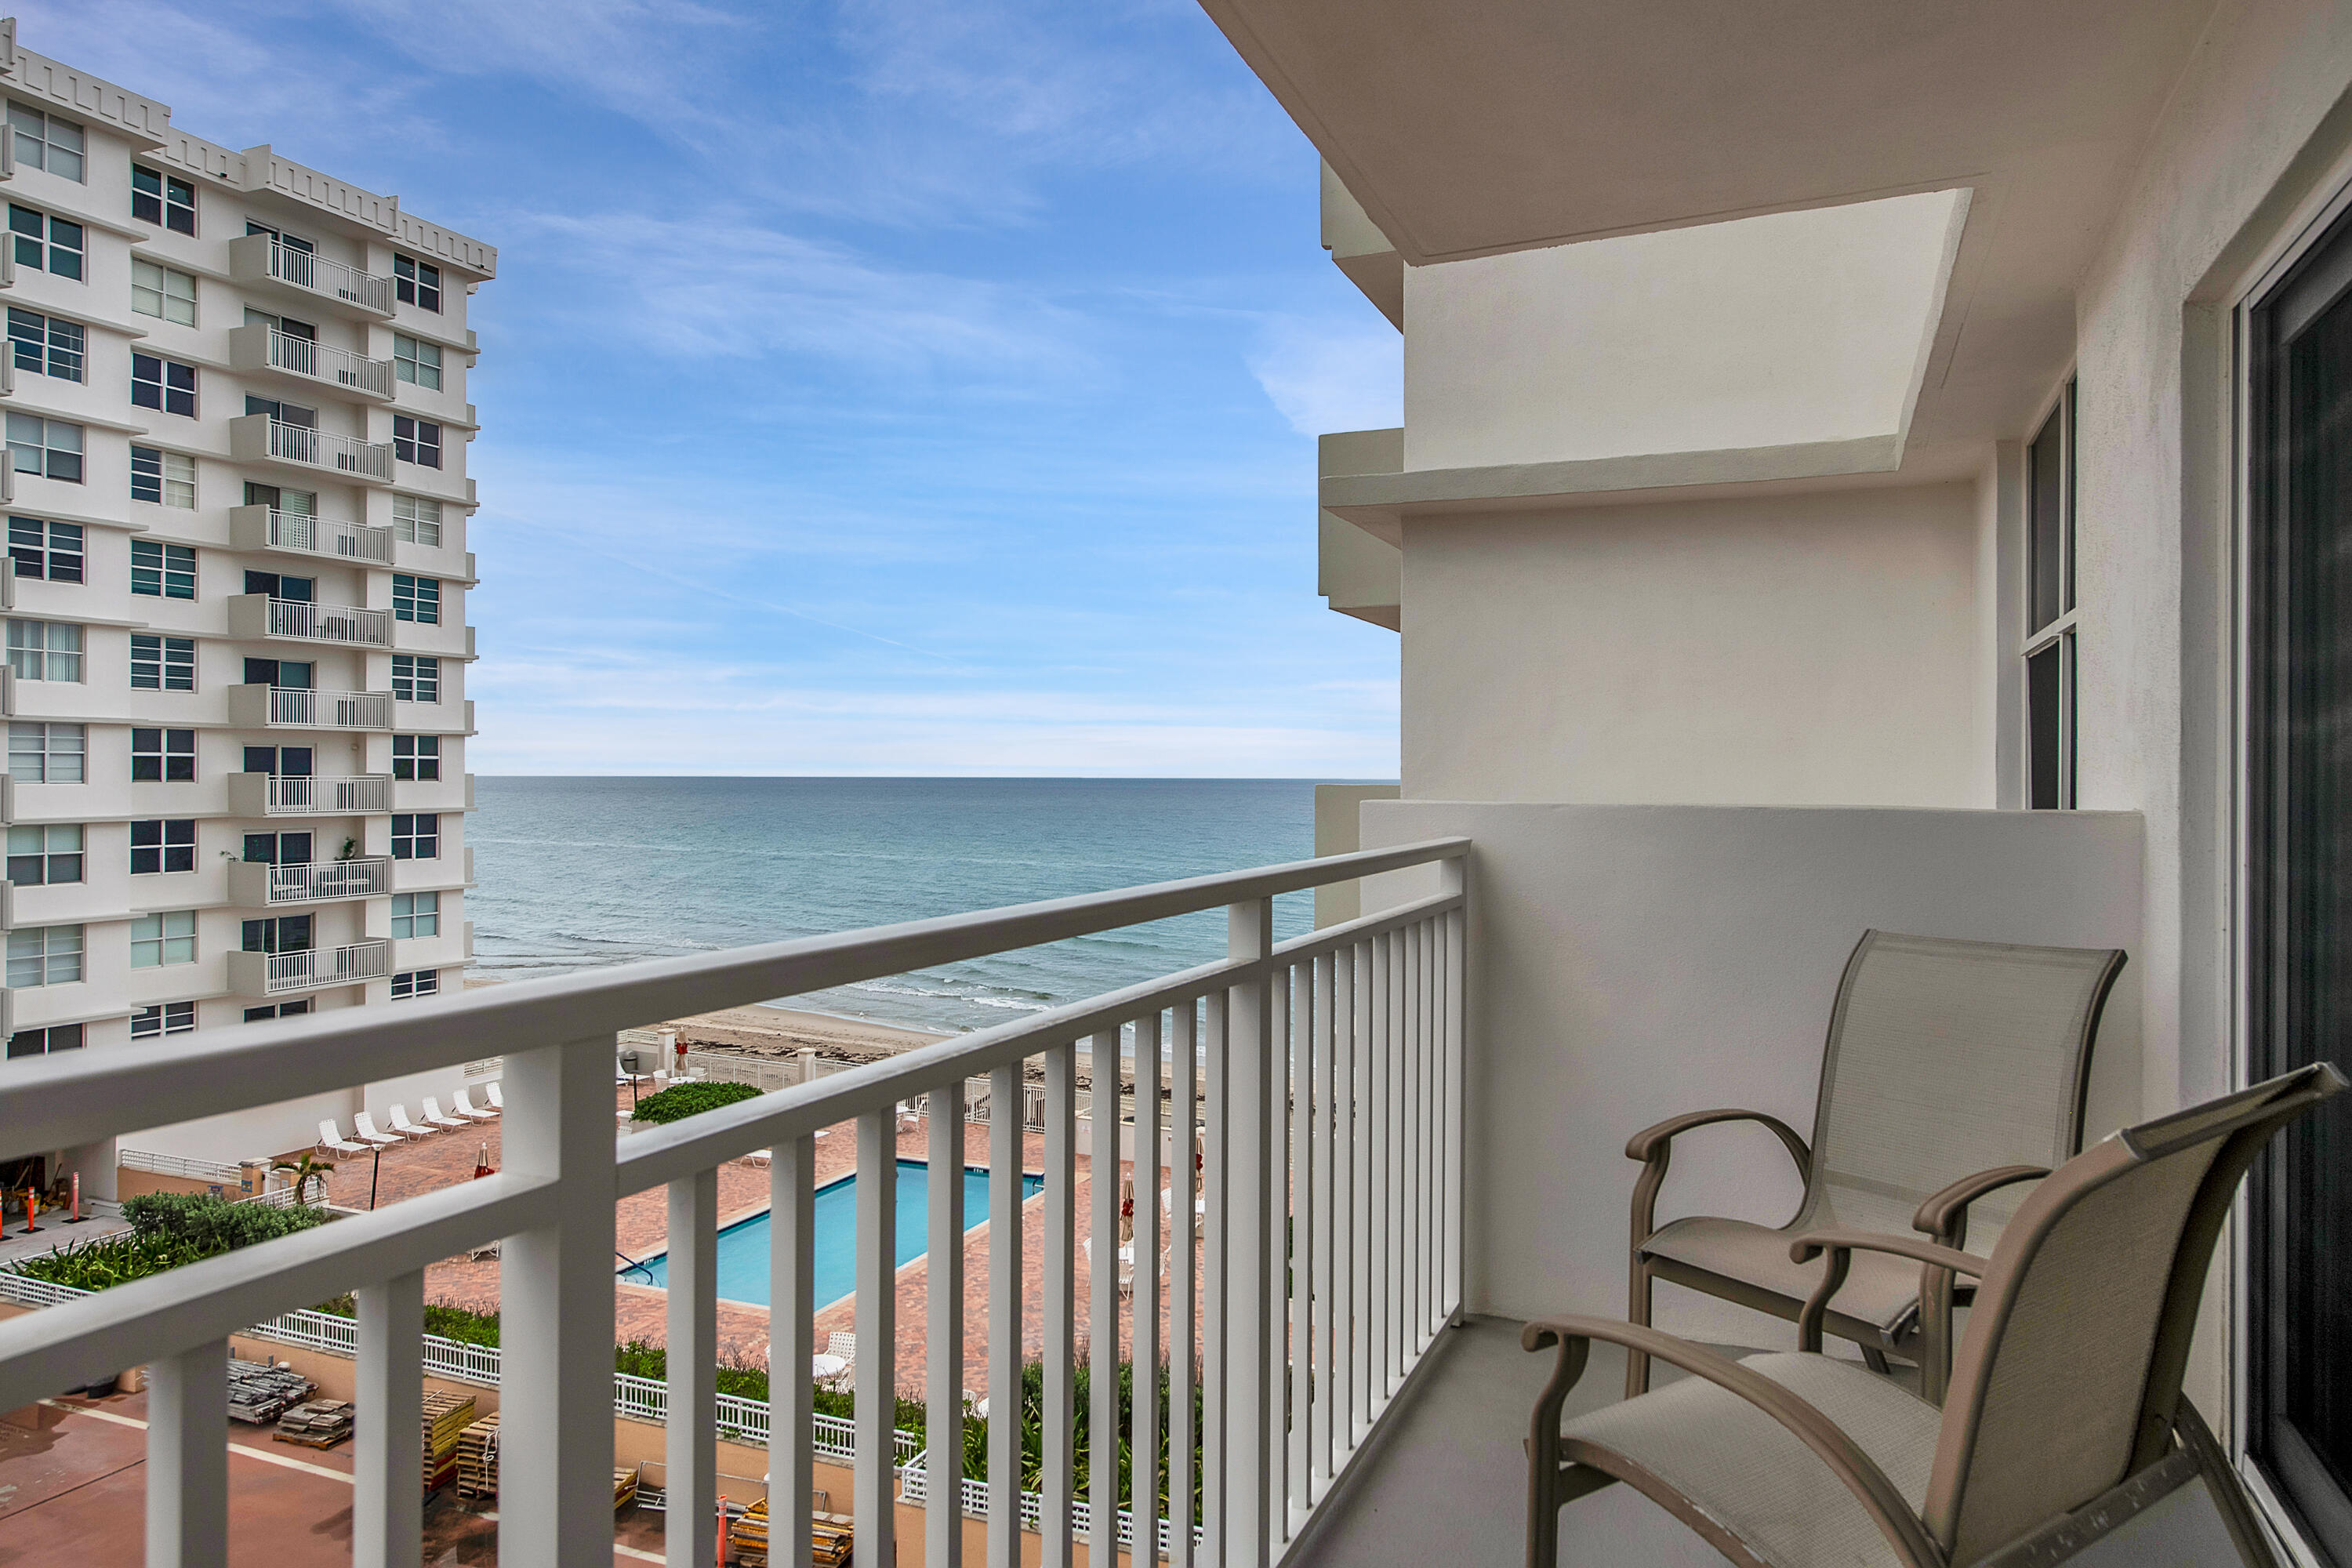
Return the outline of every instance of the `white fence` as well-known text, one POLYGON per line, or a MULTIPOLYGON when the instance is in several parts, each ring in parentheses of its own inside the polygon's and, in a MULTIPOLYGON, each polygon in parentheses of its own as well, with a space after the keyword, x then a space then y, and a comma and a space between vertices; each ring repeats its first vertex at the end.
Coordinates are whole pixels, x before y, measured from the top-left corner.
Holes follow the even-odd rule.
POLYGON ((389 528, 322 518, 270 508, 268 518, 268 539, 270 547, 388 565, 394 563, 394 532, 389 528))
POLYGON ((237 1184, 242 1181, 242 1168, 236 1165, 121 1147, 117 1153, 117 1163, 121 1167, 213 1183, 237 1184))
POLYGON ((385 894, 391 890, 393 862, 387 856, 327 862, 270 865, 268 869, 267 902, 309 902, 385 894))
POLYGON ((393 280, 273 240, 268 248, 268 275, 292 286, 357 305, 374 312, 390 315, 394 309, 393 280))
POLYGON ((272 637, 358 647, 389 648, 393 644, 393 620, 389 611, 352 606, 325 605, 310 602, 271 597, 268 605, 268 632, 272 637))
POLYGON ((304 338, 293 337, 273 328, 268 331, 268 353, 271 367, 385 398, 393 396, 394 365, 391 360, 370 360, 363 355, 304 338))
POLYGON ((269 724, 310 728, 383 730, 391 728, 393 698, 390 692, 360 692, 273 687, 269 688, 269 724))
POLYGON ((312 426, 295 425, 272 417, 268 426, 268 456, 285 461, 390 482, 394 450, 391 443, 372 443, 341 433, 325 431, 312 426))
MULTIPOLYGON (((1069 1562, 1080 1530, 1102 1561, 1122 1531, 1113 1510, 1087 1515, 1075 1494, 1077 1362, 1090 1365, 1089 1471, 1108 1477, 1131 1445, 1134 1496, 1156 1498, 1164 1415, 1171 1516, 1202 1523, 1169 1535, 1171 1564, 1273 1563, 1317 1517, 1460 1301, 1467 840, 1451 839, 974 913, 199 1033, 152 1053, 68 1053, 16 1062, 0 1088, 0 1154, 73 1147, 165 1121, 187 1121, 502 1056, 504 1168, 497 1173, 0 1323, 0 1408, 12 1408, 136 1362, 151 1367, 146 1562, 158 1568, 224 1560, 228 1486, 218 1417, 227 1335, 355 1287, 360 1315, 350 1332, 361 1389, 394 1410, 416 1408, 425 1266, 498 1240, 504 1320, 520 1325, 493 1374, 473 1348, 448 1352, 501 1388, 500 1563, 520 1568, 599 1560, 609 1552, 614 1198, 661 1187, 668 1208, 667 1474, 673 1560, 687 1562, 716 1505, 719 1425, 754 1418, 715 1389, 718 1168, 771 1148, 771 1363, 796 1369, 814 1353, 816 1134, 852 1122, 858 1152, 854 1251, 856 1419, 848 1435, 818 1421, 808 1379, 772 1378, 766 1413, 775 1562, 807 1564, 814 1458, 846 1454, 860 1561, 895 1556, 898 1368, 897 1192, 900 1105, 923 1100, 931 1167, 966 1163, 965 1085, 984 1077, 992 1105, 1025 1107, 986 1124, 990 1234, 1021 1231, 1030 1094, 1042 1129, 1041 1250, 992 1258, 982 1366, 992 1412, 1022 1406, 1024 1308, 1042 1321, 1042 1485, 1029 1514, 1052 1561, 1069 1562), (849 984, 1222 907, 1229 933, 1225 958, 614 1140, 610 1067, 616 1028, 849 984), (1109 1268, 1088 1271, 1081 1319, 1081 1235, 1108 1260, 1119 1221, 1120 1183, 1096 1179, 1081 1226, 1077 1157, 1106 1177, 1120 1166, 1119 1119, 1078 1120, 1077 1058, 1115 1062, 1132 1042, 1138 1194, 1169 1189, 1165 1353, 1171 1387, 1203 1392, 1159 1410, 1158 1378, 1139 1379, 1129 1427, 1117 1405, 1122 1341, 1142 1368, 1162 1361, 1160 1271, 1135 1269, 1130 1300, 1109 1268), (1429 892, 1372 916, 1283 942, 1273 936, 1276 896, 1417 867, 1429 892)), ((930 1430, 955 1429, 966 1375, 965 1182, 929 1183, 925 1401, 930 1430)), ((354 1460, 353 1552, 370 1562, 414 1557, 418 1539, 416 1422, 362 1421, 354 1460)), ((1022 1556, 1020 1420, 991 1422, 985 1523, 993 1560, 1022 1556)), ((926 1558, 940 1560, 965 1514, 961 1443, 927 1455, 926 1558)), ((1162 1205, 1138 1203, 1134 1257, 1160 1257, 1162 1205)))
POLYGON ((269 776, 265 808, 269 815, 341 815, 387 812, 391 809, 392 780, 389 774, 339 776, 269 776))

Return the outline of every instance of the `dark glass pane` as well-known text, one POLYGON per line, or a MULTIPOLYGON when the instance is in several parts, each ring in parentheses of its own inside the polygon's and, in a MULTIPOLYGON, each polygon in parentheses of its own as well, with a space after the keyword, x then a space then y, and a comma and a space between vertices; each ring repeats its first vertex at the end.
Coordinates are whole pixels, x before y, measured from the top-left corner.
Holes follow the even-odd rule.
POLYGON ((2063 545, 2063 410, 2053 411, 2028 450, 2029 632, 2042 629, 2063 613, 2066 574, 2063 545))
POLYGON ((2029 712, 2028 805, 2033 809, 2058 809, 2061 805, 2063 723, 2061 707, 2061 650, 2055 643, 2027 658, 2027 691, 2029 712))

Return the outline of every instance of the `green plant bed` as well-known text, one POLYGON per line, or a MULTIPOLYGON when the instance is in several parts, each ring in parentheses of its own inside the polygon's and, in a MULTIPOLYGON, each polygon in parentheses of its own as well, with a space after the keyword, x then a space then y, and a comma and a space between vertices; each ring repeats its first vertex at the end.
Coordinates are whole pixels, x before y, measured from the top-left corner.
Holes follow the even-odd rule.
POLYGON ((634 1121, 655 1123, 675 1122, 687 1117, 758 1097, 761 1091, 751 1084, 692 1081, 675 1085, 638 1101, 631 1116, 634 1121))
POLYGON ((278 1208, 196 1194, 154 1194, 126 1199, 121 1209, 132 1230, 22 1260, 11 1267, 26 1277, 78 1289, 100 1290, 329 1222, 334 1217, 321 1209, 302 1206, 278 1208))

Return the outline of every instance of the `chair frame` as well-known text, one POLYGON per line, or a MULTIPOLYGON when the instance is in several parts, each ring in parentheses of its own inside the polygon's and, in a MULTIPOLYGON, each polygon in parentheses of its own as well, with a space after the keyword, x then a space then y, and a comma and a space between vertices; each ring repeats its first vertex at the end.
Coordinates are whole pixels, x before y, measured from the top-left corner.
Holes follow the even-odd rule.
MULTIPOLYGON (((1671 1164, 1675 1139, 1696 1129, 1738 1121, 1756 1122, 1773 1133, 1786 1149, 1810 1199, 1815 1176, 1813 1150, 1788 1123, 1763 1111, 1723 1107, 1677 1115, 1635 1133, 1625 1147, 1626 1157, 1643 1164, 1633 1192, 1629 1225, 1627 1321, 1641 1327, 1652 1323, 1654 1284, 1659 1279, 1793 1321, 1805 1305, 1778 1291, 1670 1258, 1645 1257, 1643 1248, 1659 1229, 1655 1208, 1671 1164)), ((1972 1293, 1951 1271, 1923 1263, 1916 1328, 1901 1341, 1888 1341, 1875 1325, 1831 1310, 1824 1321, 1829 1332, 1858 1343, 1873 1371, 1886 1372, 1888 1351, 1918 1362, 1923 1396, 1940 1405, 1948 1382, 1952 1355, 1951 1315, 1972 1293)), ((1913 1225, 1938 1247, 1956 1251, 1965 1247, 1969 1205, 2003 1187, 2048 1176, 2045 1166, 2012 1165, 1965 1174, 1927 1198, 1914 1214, 1913 1225)), ((2079 1151, 2093 1048, 2108 999, 2128 956, 2118 949, 2096 981, 2074 1065, 2070 1121, 2079 1151)), ((1837 1046, 1857 967, 1882 933, 1873 929, 1857 941, 1843 970, 1823 1044, 1815 1102, 1816 1137, 1833 1086, 1837 1046)), ((1649 1352, 1629 1344, 1625 1392, 1630 1399, 1649 1387, 1649 1352)))
POLYGON ((1560 1428, 1563 1403, 1582 1374, 1595 1339, 1672 1364, 1748 1402, 1800 1439, 1853 1494, 1906 1568, 1963 1568, 1929 1530, 1930 1519, 1957 1519, 1992 1356, 1984 1350, 2004 1329, 2027 1269, 2009 1260, 2033 1251, 2076 1204, 2131 1166, 2207 1139, 2221 1140, 2183 1220, 2158 1317, 2125 1475, 2112 1489, 2015 1540, 1967 1560, 1965 1568, 2041 1568, 2063 1559, 2201 1474, 2241 1559, 2252 1568, 2275 1568, 2263 1528, 2226 1457, 2181 1389, 2207 1270, 2243 1175, 2275 1131, 2347 1085, 2335 1068, 2322 1062, 2226 1097, 2246 1102, 2224 1123, 2173 1131, 2165 1118, 2120 1133, 2069 1162, 2016 1217, 1990 1259, 1909 1237, 1833 1228, 1806 1234, 1790 1243, 1793 1262, 1827 1255, 1822 1281, 1799 1314, 1801 1349, 1819 1354, 1829 1301, 1844 1281, 1853 1250, 1887 1252, 1982 1287, 1954 1396, 1966 1404, 1947 1413, 1923 1518, 1865 1451, 1815 1406, 1781 1384, 1716 1352, 1647 1326, 1580 1316, 1529 1321, 1521 1332, 1524 1350, 1559 1346, 1555 1368, 1529 1419, 1528 1568, 1555 1568, 1560 1508, 1576 1498, 1622 1480, 1657 1502, 1736 1563, 1771 1567, 1671 1481, 1605 1446, 1568 1436, 1560 1428))

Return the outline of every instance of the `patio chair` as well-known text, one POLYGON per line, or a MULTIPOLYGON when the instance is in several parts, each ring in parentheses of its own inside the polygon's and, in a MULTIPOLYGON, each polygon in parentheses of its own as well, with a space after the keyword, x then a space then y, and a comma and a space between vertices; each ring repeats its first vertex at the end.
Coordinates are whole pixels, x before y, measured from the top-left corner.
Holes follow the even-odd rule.
POLYGON ((471 1101, 469 1089, 462 1088, 456 1091, 453 1100, 453 1111, 460 1117, 478 1121, 484 1121, 498 1119, 499 1111, 477 1108, 471 1101))
MULTIPOLYGON (((2204 1282, 2240 1179, 2275 1131, 2347 1086, 2333 1065, 2320 1063, 2112 1135, 2042 1182, 2014 1214, 1989 1259, 1911 1237, 1832 1227, 1795 1238, 1791 1257, 1827 1259, 1800 1321, 1801 1351, 1730 1359, 1652 1329, 1581 1317, 1530 1321, 1523 1347, 1559 1346, 1554 1372, 1530 1418, 1528 1563, 1557 1568, 1561 1505, 1622 1479, 1690 1526, 1732 1562, 1769 1568, 1812 1568, 1832 1563, 1935 1568, 2056 1563, 2200 1474, 2241 1561, 2269 1568, 2273 1560, 2229 1462, 2180 1389, 2204 1282), (1947 1403, 1940 1411, 1895 1382, 1820 1352, 1823 1319, 1857 1252, 1885 1254, 1979 1280, 1947 1403), (1562 1404, 1582 1372, 1593 1339, 1637 1349, 1695 1375, 1561 1425, 1562 1404)), ((2177 1515, 2146 1528, 2171 1532, 2210 1521, 2177 1515)))
POLYGON ((485 1097, 488 1104, 494 1112, 502 1112, 504 1107, 500 1081, 494 1080, 485 1086, 485 1097))
POLYGON ((856 1336, 854 1332, 835 1331, 831 1333, 828 1340, 827 1353, 840 1358, 846 1362, 854 1363, 856 1355, 856 1336))
POLYGON ((772 1148, 761 1148, 749 1151, 743 1157, 746 1163, 752 1165, 764 1167, 771 1166, 772 1162, 772 1148))
POLYGON ((319 1123, 320 1132, 319 1148, 338 1155, 350 1155, 368 1152, 371 1145, 341 1139, 333 1119, 325 1119, 319 1123))
POLYGON ((354 1114, 353 1122, 356 1136, 369 1145, 378 1148, 394 1145, 405 1141, 401 1134, 382 1132, 375 1126, 370 1113, 362 1111, 354 1114))
MULTIPOLYGON (((1832 1226, 1898 1234, 1916 1227, 1943 1247, 1990 1247, 2021 1198, 2013 1186, 2042 1176, 2079 1151, 2089 1062, 2103 1008, 2126 957, 2122 951, 2022 946, 1865 931, 1848 960, 1830 1013, 1811 1146, 1781 1121, 1759 1111, 1724 1109, 1679 1115, 1634 1135, 1625 1152, 1644 1165, 1633 1194, 1628 1319, 1648 1325, 1654 1281, 1663 1279, 1794 1321, 1821 1277, 1821 1266, 1791 1263, 1790 1238, 1832 1226), (1795 1216, 1780 1228, 1703 1215, 1655 1226, 1654 1210, 1676 1137, 1704 1125, 1743 1120, 1762 1123, 1785 1144, 1806 1187, 1795 1216)), ((1827 1331, 1859 1343, 1874 1370, 1885 1371, 1889 1352, 1918 1363, 1924 1394, 1939 1403, 1949 1374, 1951 1310, 1973 1288, 1898 1256, 1874 1254, 1856 1259, 1847 1284, 1830 1306, 1827 1331)), ((1648 1358, 1637 1349, 1628 1357, 1627 1396, 1648 1388, 1648 1358)))
POLYGON ((467 1124, 465 1121, 454 1117, 445 1116, 441 1111, 436 1096, 425 1096, 422 1101, 422 1121, 432 1127, 446 1130, 462 1128, 467 1124))
POLYGON ((408 1120, 404 1103, 394 1103, 387 1109, 387 1124, 392 1131, 415 1139, 423 1139, 433 1135, 438 1129, 419 1125, 408 1120))

